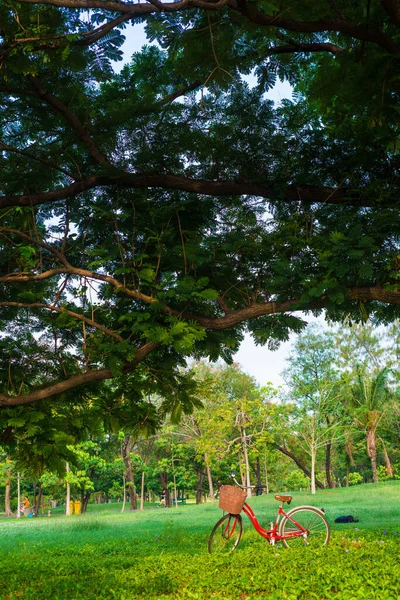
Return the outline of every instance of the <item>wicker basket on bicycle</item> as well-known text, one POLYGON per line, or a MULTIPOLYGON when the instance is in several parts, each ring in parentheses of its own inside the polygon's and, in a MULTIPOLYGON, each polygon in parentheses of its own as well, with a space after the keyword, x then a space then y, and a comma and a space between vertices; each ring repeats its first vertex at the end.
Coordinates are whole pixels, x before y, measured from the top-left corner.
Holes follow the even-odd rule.
POLYGON ((246 499, 246 492, 234 486, 228 485, 222 485, 219 491, 219 508, 231 514, 239 514, 242 509, 246 499))

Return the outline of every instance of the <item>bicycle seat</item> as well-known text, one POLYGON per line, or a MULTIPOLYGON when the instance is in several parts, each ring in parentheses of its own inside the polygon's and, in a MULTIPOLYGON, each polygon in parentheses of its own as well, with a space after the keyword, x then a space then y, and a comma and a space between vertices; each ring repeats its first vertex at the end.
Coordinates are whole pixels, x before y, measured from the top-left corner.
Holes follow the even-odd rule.
POLYGON ((275 495, 275 499, 279 501, 285 503, 286 501, 289 505, 292 499, 292 496, 288 495, 275 495))

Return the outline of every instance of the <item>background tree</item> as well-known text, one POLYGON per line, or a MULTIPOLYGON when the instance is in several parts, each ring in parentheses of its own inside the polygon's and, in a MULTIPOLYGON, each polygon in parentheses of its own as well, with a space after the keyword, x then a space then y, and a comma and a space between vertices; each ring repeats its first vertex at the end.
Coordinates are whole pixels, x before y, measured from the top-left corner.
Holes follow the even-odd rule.
MULTIPOLYGON (((368 455, 371 461, 372 474, 374 483, 378 481, 377 466, 377 431, 385 415, 390 409, 391 401, 393 397, 388 386, 388 379, 389 371, 385 368, 377 372, 371 376, 365 373, 358 372, 358 384, 354 391, 354 400, 357 406, 356 417, 359 422, 365 431, 368 455)), ((386 465, 388 466, 388 456, 385 449, 386 461, 386 465)), ((391 471, 391 466, 388 467, 391 471)))
POLYGON ((285 380, 289 388, 288 396, 299 408, 298 420, 299 432, 305 441, 312 460, 311 477, 313 493, 315 493, 315 469, 317 448, 324 448, 325 454, 325 473, 328 487, 335 487, 332 471, 332 445, 340 436, 345 420, 345 408, 341 400, 343 384, 337 358, 338 350, 334 331, 323 331, 316 327, 309 327, 307 331, 296 340, 287 361, 287 367, 284 374, 285 380))

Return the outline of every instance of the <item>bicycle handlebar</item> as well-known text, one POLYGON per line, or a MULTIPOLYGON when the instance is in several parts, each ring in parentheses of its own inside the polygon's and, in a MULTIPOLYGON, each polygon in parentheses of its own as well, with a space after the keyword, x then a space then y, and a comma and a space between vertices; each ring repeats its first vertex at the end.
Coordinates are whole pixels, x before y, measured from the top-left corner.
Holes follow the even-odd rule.
POLYGON ((239 483, 236 478, 234 473, 231 473, 230 477, 231 477, 237 486, 245 490, 255 488, 260 486, 249 485, 251 486, 244 486, 239 483))

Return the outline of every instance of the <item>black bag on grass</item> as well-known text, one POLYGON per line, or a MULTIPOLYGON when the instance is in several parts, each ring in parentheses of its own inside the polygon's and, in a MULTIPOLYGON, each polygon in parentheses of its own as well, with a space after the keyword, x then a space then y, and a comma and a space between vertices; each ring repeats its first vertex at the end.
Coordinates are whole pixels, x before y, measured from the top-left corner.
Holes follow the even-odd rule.
POLYGON ((349 516, 341 516, 335 519, 335 523, 355 523, 359 522, 359 520, 354 518, 352 515, 347 515, 349 516))

